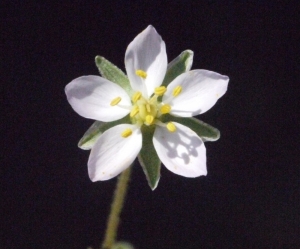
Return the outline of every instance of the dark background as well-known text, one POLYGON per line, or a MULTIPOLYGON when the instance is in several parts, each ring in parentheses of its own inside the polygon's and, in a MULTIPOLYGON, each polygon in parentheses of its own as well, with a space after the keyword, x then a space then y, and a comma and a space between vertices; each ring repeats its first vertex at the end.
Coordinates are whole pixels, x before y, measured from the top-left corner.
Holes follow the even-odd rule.
POLYGON ((300 248, 300 228, 299 181, 300 177, 298 105, 299 108, 299 65, 296 61, 299 42, 299 8, 296 2, 283 3, 278 1, 205 1, 168 1, 138 1, 73 1, 34 3, 27 1, 1 1, 1 82, 3 120, 1 124, 2 145, 1 186, 4 195, 1 199, 3 212, 1 220, 2 231, 1 248, 82 248, 99 246, 102 240, 107 216, 116 179, 94 183, 89 180, 86 166, 89 152, 77 149, 77 142, 93 121, 82 118, 71 109, 64 94, 64 86, 75 78, 83 75, 98 74, 94 61, 95 55, 102 55, 123 69, 125 49, 134 37, 150 24, 156 28, 166 43, 169 62, 184 50, 191 49, 195 53, 193 69, 206 69, 230 76, 229 90, 213 108, 198 118, 216 127, 221 131, 221 139, 214 143, 207 143, 208 176, 189 179, 171 173, 163 167, 159 186, 154 192, 150 190, 139 164, 135 165, 119 232, 119 239, 130 241, 139 249, 192 248, 300 248))

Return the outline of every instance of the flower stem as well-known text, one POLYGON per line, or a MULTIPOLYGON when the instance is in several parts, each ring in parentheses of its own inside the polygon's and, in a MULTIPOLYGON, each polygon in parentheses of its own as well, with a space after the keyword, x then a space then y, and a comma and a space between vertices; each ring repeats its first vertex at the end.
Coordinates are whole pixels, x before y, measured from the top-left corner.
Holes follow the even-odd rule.
POLYGON ((102 244, 102 249, 111 249, 116 240, 118 225, 119 225, 120 215, 124 203, 125 197, 127 192, 128 182, 130 178, 131 166, 122 172, 118 179, 117 185, 114 194, 113 202, 112 202, 110 214, 107 222, 107 226, 103 243, 102 244))

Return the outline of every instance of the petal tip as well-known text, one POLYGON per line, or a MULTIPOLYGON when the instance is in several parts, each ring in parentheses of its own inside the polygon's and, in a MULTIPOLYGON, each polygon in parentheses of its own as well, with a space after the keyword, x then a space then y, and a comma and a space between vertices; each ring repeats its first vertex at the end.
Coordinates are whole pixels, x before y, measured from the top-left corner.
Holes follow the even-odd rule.
POLYGON ((156 31, 156 30, 152 24, 149 24, 146 29, 147 30, 148 29, 156 31))
POLYGON ((101 180, 97 178, 95 174, 93 174, 90 172, 88 172, 89 177, 92 182, 100 181, 101 180))

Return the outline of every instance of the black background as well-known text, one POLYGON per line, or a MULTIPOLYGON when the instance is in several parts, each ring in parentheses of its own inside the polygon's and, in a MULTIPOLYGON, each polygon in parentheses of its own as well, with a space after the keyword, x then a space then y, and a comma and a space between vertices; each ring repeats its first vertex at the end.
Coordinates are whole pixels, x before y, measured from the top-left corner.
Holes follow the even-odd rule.
POLYGON ((60 3, 19 1, 1 2, 1 59, 1 81, 3 121, 1 122, 2 152, 4 159, 1 164, 1 185, 4 195, 1 201, 3 207, 1 248, 82 248, 99 246, 103 236, 107 216, 116 179, 94 183, 89 180, 86 166, 89 152, 77 149, 77 142, 93 121, 82 118, 71 109, 64 94, 64 86, 76 77, 98 73, 93 61, 96 55, 102 55, 124 70, 124 51, 134 37, 150 24, 155 27, 166 43, 169 62, 184 50, 191 49, 195 54, 193 68, 212 70, 230 77, 228 91, 213 108, 198 118, 216 127, 221 131, 221 139, 214 143, 207 143, 208 176, 192 179, 177 176, 162 167, 162 175, 158 188, 154 191, 150 190, 139 164, 135 165, 119 232, 119 239, 131 241, 139 249, 170 248, 300 248, 299 161, 299 122, 297 110, 299 103, 299 65, 296 61, 299 42, 299 27, 297 23, 299 8, 295 2, 263 1, 171 1, 146 1, 64 1, 60 3))

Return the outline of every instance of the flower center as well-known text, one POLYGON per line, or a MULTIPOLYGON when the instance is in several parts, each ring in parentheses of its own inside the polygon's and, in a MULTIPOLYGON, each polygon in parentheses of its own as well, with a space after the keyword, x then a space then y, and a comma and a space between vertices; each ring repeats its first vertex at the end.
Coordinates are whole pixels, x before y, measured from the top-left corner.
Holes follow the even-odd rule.
POLYGON ((133 105, 131 110, 130 115, 132 122, 140 126, 144 124, 149 126, 150 125, 154 124, 155 120, 161 115, 159 108, 161 104, 157 101, 157 95, 155 95, 149 99, 144 98, 140 92, 136 92, 132 97, 132 101, 133 105))
MULTIPOLYGON (((154 94, 149 98, 144 97, 141 92, 135 92, 132 97, 132 101, 133 105, 130 113, 130 117, 133 123, 139 126, 146 125, 148 126, 153 125, 159 125, 167 128, 168 131, 172 132, 176 131, 176 126, 171 122, 165 124, 160 121, 160 118, 162 115, 170 113, 172 107, 168 104, 162 103, 159 101, 159 97, 163 96, 166 91, 167 90, 165 86, 161 86, 154 89, 154 94)), ((182 90, 181 85, 174 88, 172 95, 172 99, 180 94, 182 90)), ((147 77, 147 73, 145 71, 138 69, 140 70, 136 70, 136 75, 140 76, 143 80, 147 77)))
MULTIPOLYGON (((176 86, 172 91, 172 95, 162 103, 160 100, 162 99, 161 96, 163 96, 167 90, 165 86, 161 86, 154 89, 154 94, 149 98, 144 97, 141 92, 135 92, 131 98, 132 104, 130 115, 131 121, 139 127, 143 125, 148 125, 146 126, 154 125, 158 125, 166 128, 170 132, 176 132, 176 127, 174 123, 170 122, 166 124, 160 120, 162 115, 167 114, 171 112, 171 105, 167 104, 170 103, 172 99, 177 97, 182 91, 182 86, 176 86)), ((144 80, 147 78, 147 73, 139 68, 135 73, 144 80)), ((132 129, 125 129, 121 135, 124 139, 132 135, 132 129)), ((114 106, 118 105, 121 100, 121 97, 117 97, 111 101, 110 105, 114 106)))

